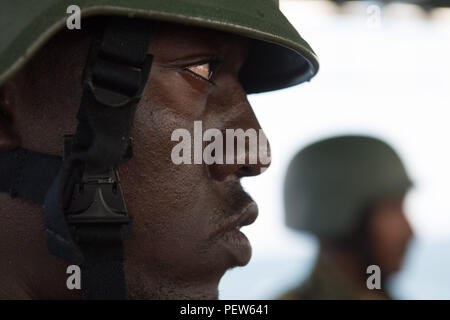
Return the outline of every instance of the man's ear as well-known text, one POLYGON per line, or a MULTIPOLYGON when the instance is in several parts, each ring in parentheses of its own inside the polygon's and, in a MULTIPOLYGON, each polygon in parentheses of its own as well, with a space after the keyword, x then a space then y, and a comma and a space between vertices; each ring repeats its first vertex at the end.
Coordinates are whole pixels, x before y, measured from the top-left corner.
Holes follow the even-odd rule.
POLYGON ((0 89, 0 152, 8 151, 16 149, 20 147, 21 141, 19 135, 14 131, 13 126, 13 119, 11 115, 7 112, 6 107, 6 100, 4 92, 4 87, 0 89))

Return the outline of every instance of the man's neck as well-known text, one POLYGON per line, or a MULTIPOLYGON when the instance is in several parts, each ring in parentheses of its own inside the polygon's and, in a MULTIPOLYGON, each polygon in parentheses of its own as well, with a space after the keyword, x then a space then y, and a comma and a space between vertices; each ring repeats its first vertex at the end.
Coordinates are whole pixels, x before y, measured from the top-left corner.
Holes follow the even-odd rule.
POLYGON ((366 284, 368 275, 366 273, 367 266, 363 265, 360 258, 356 256, 353 252, 339 249, 332 247, 325 246, 321 248, 318 259, 319 263, 321 263, 335 269, 342 276, 344 281, 357 292, 361 299, 376 299, 386 295, 384 288, 384 281, 382 284, 382 289, 374 291, 368 289, 366 284))
POLYGON ((184 299, 193 300, 213 300, 218 299, 218 281, 187 281, 179 279, 174 279, 175 277, 166 278, 162 276, 163 272, 157 275, 152 275, 147 272, 137 271, 134 267, 132 272, 129 268, 126 270, 127 278, 127 283, 129 299, 148 300, 180 300, 184 299))

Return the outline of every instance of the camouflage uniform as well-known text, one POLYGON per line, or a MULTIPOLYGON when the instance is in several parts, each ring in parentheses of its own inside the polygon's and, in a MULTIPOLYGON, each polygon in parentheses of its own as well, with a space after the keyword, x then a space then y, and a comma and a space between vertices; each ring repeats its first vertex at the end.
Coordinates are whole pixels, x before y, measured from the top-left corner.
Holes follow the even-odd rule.
POLYGON ((324 262, 323 259, 318 259, 312 271, 306 280, 299 286, 290 290, 279 298, 285 300, 359 300, 363 299, 380 300, 390 300, 391 298, 385 291, 379 290, 369 290, 361 287, 335 264, 331 261, 324 262))

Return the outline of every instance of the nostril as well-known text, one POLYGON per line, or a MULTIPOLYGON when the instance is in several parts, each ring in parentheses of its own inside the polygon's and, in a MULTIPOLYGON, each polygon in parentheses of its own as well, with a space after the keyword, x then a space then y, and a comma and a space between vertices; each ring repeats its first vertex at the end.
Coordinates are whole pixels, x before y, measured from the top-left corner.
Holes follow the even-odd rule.
POLYGON ((252 173, 252 169, 248 166, 244 166, 242 167, 237 171, 242 175, 251 175, 252 173))
POLYGON ((241 167, 236 172, 239 177, 251 176, 255 176, 260 174, 261 171, 259 166, 255 165, 256 166, 249 165, 245 165, 241 167))

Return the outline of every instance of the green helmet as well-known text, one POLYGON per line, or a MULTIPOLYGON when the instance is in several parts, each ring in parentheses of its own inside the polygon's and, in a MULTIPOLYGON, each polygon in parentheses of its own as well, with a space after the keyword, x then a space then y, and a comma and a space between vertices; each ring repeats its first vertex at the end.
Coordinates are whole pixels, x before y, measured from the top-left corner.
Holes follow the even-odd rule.
MULTIPOLYGON (((285 88, 311 79, 318 72, 318 61, 312 49, 300 36, 280 11, 276 0, 127 0, 80 0, 76 3, 81 9, 82 18, 99 15, 114 15, 145 18, 208 28, 236 34, 258 40, 241 74, 242 83, 248 94, 285 88)), ((0 9, 0 86, 25 63, 45 42, 66 25, 67 9, 74 2, 66 0, 44 0, 38 1, 17 0, 13 1, 1 1, 0 9)))
POLYGON ((337 239, 353 231, 361 220, 366 208, 378 200, 388 197, 403 196, 412 185, 411 181, 399 157, 393 149, 382 141, 370 137, 358 136, 342 136, 327 139, 312 144, 303 149, 295 156, 290 165, 286 176, 284 194, 286 213, 286 222, 289 227, 299 230, 310 232, 322 239, 337 239))
MULTIPOLYGON (((55 156, 22 148, 0 152, 1 176, 0 192, 44 206, 44 217, 48 248, 50 253, 82 268, 83 297, 90 299, 123 299, 128 296, 125 278, 123 241, 133 235, 133 220, 127 209, 117 172, 120 164, 133 158, 133 139, 129 136, 135 113, 152 67, 153 56, 147 52, 157 20, 202 27, 236 34, 256 40, 240 72, 240 80, 247 93, 255 93, 288 87, 310 79, 318 70, 317 60, 311 48, 298 34, 278 9, 277 1, 267 0, 78 0, 82 18, 97 16, 115 16, 115 19, 106 19, 104 29, 92 43, 83 76, 81 101, 77 118, 78 124, 75 134, 63 137, 63 156, 55 156)), ((0 2, 0 86, 20 68, 49 39, 66 25, 67 12, 74 8, 70 0, 16 0, 0 2)))

